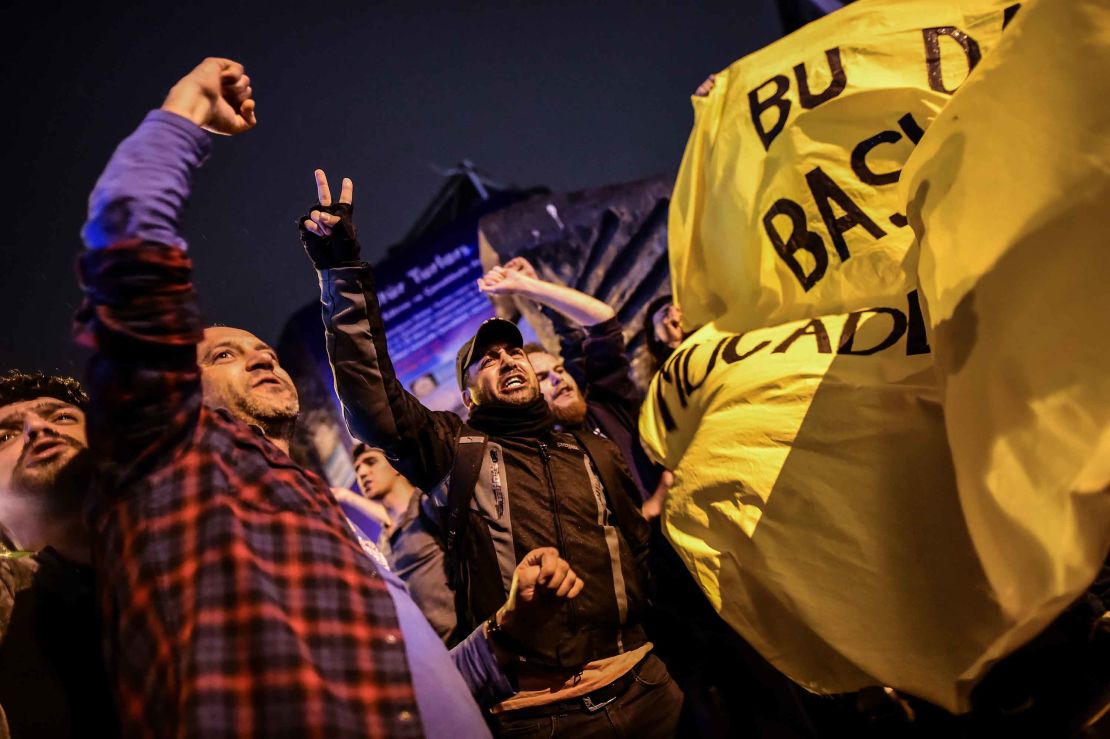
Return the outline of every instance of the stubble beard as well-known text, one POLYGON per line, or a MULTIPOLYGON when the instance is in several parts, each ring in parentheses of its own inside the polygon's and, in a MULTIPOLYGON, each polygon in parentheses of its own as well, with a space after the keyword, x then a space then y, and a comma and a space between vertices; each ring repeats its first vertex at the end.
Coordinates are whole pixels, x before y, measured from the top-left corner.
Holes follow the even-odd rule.
POLYGON ((496 386, 490 388, 488 395, 478 384, 474 386, 472 392, 478 405, 493 403, 514 406, 521 406, 529 404, 542 394, 537 382, 533 380, 525 383, 531 392, 526 393, 518 392, 507 394, 502 391, 496 386))
POLYGON ((74 452, 48 464, 29 468, 19 464, 12 475, 12 488, 20 495, 35 498, 35 505, 41 507, 43 516, 52 517, 72 516, 80 513, 80 507, 91 481, 93 469, 92 455, 86 447, 67 437, 62 437, 74 452))
POLYGON ((504 394, 499 390, 495 390, 492 394, 491 400, 507 405, 518 406, 526 405, 534 401, 540 395, 538 388, 529 385, 530 393, 520 393, 504 394))
POLYGON ((249 392, 243 396, 239 405, 239 416, 245 423, 259 425, 268 438, 288 441, 292 437, 299 411, 299 400, 295 397, 278 400, 260 398, 249 392))
POLYGON ((531 392, 526 394, 522 393, 515 393, 509 396, 497 398, 502 402, 511 405, 526 405, 533 402, 539 396, 539 391, 533 387, 531 392))

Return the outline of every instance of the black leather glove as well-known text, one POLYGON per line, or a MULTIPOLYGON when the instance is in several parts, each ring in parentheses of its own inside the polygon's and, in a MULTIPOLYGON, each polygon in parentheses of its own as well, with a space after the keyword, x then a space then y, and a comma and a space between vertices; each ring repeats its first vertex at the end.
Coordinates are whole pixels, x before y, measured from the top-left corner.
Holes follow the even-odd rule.
POLYGON ((306 228, 305 223, 311 219, 307 214, 298 221, 301 240, 307 254, 317 270, 330 269, 359 263, 361 259, 356 227, 353 221, 353 205, 344 203, 336 203, 325 207, 318 203, 309 208, 309 212, 315 210, 339 216, 340 220, 332 228, 331 234, 326 237, 319 236, 306 228))

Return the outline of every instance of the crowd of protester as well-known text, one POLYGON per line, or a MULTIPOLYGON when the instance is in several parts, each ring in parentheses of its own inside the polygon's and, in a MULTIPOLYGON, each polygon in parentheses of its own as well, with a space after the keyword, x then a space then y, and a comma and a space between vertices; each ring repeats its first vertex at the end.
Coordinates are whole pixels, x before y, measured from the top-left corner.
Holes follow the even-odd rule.
MULTIPOLYGON (((637 436, 640 396, 615 310, 590 296, 542 278, 520 257, 487 272, 476 289, 535 301, 552 320, 560 341, 559 353, 527 343, 513 322, 489 318, 457 352, 457 382, 467 415, 428 410, 394 375, 372 270, 361 258, 350 179, 334 199, 325 173, 316 171, 316 202, 300 220, 300 240, 319 278, 326 347, 351 435, 358 490, 334 489, 288 456, 299 409, 297 391, 272 348, 246 330, 204 326, 191 279, 192 259, 177 226, 195 171, 209 155, 211 134, 238 135, 255 126, 252 84, 239 63, 211 57, 179 81, 115 152, 92 192, 79 269, 85 299, 76 321, 77 340, 93 351, 84 387, 75 379, 12 371, 0 376, 0 736, 517 736, 716 736, 919 735, 938 726, 956 736, 982 728, 884 688, 838 697, 810 696, 771 668, 718 617, 660 531, 658 520, 671 476, 645 456, 637 436)), ((683 340, 680 309, 665 297, 649 306, 645 327, 650 352, 659 364, 683 340)), ((1030 682, 997 687, 998 714, 1022 715, 1030 682)), ((1098 623, 1097 586, 1078 625, 1098 623)))

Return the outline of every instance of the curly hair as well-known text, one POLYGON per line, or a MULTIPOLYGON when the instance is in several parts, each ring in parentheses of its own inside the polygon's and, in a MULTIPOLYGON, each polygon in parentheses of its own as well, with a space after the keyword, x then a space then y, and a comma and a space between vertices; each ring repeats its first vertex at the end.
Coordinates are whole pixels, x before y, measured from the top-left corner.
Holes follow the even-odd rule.
POLYGON ((0 375, 0 407, 41 397, 50 397, 85 410, 89 400, 88 395, 78 380, 64 376, 52 376, 40 372, 28 373, 12 369, 0 375))

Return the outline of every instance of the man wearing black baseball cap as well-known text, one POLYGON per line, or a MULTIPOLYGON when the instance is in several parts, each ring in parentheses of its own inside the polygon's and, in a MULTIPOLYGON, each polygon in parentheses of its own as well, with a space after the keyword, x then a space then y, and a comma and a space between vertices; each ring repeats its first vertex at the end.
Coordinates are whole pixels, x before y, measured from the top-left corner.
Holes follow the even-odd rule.
POLYGON ((319 274, 326 343, 345 417, 353 436, 384 451, 394 467, 424 491, 447 485, 435 509, 455 601, 459 636, 484 623, 495 644, 515 656, 516 694, 491 709, 495 733, 519 736, 616 736, 616 726, 626 735, 657 737, 674 735, 683 696, 647 641, 640 623, 650 528, 632 502, 639 496, 615 444, 583 430, 557 430, 516 325, 501 319, 487 319, 459 350, 456 363, 457 381, 469 415, 466 422, 453 413, 428 410, 399 383, 392 369, 371 268, 361 261, 350 209, 337 209, 318 203, 302 222, 302 241, 319 274), (586 584, 576 598, 564 601, 540 622, 505 618, 501 607, 511 595, 511 576, 521 552, 552 546, 586 584))
POLYGON ((460 390, 465 396, 467 392, 466 376, 468 368, 482 357, 488 348, 494 344, 502 345, 508 349, 522 349, 524 344, 522 335, 516 325, 510 321, 498 318, 489 318, 481 324, 474 335, 461 346, 457 354, 456 365, 456 374, 460 390))

